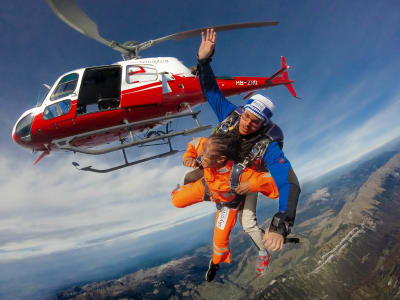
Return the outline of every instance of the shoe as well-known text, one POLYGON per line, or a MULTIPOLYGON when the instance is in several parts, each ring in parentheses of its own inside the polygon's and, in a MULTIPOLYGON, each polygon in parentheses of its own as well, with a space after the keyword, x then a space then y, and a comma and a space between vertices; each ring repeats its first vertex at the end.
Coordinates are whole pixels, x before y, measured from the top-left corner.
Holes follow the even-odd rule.
POLYGON ((256 270, 257 277, 264 275, 269 265, 270 260, 271 258, 271 256, 267 251, 266 254, 262 253, 263 254, 259 253, 257 261, 256 270))
POLYGON ((213 264, 212 258, 209 263, 209 267, 206 273, 205 277, 206 281, 211 282, 215 277, 216 273, 219 268, 219 264, 213 264))

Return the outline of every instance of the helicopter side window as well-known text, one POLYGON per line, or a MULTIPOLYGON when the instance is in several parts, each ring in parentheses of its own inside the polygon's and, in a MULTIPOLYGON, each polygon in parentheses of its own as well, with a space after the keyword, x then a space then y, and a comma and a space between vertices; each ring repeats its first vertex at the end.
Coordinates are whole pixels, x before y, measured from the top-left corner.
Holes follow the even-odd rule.
POLYGON ((72 106, 72 101, 70 100, 66 100, 47 106, 45 109, 43 113, 43 119, 47 120, 61 116, 67 114, 70 110, 72 106))
POLYGON ((70 110, 72 106, 72 101, 68 100, 64 101, 58 103, 61 111, 62 115, 67 114, 70 110))
POLYGON ((73 73, 63 77, 58 84, 53 94, 50 98, 53 101, 63 97, 65 97, 69 95, 75 91, 79 77, 77 73, 73 73))
POLYGON ((148 66, 138 65, 132 65, 127 67, 127 72, 126 79, 128 84, 130 84, 149 81, 156 81, 158 78, 158 74, 156 69, 152 67, 148 66))

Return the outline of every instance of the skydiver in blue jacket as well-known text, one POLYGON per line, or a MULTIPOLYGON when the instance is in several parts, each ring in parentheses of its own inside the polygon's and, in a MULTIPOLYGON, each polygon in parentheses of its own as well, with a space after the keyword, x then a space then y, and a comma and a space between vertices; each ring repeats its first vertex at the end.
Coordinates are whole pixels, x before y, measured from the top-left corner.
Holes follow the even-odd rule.
MULTIPOLYGON (((249 165, 255 168, 263 168, 269 170, 279 190, 279 210, 273 217, 269 228, 264 232, 257 226, 256 213, 257 194, 248 194, 246 198, 243 211, 241 215, 241 222, 244 230, 249 234, 259 251, 258 263, 260 267, 264 264, 268 265, 270 255, 267 250, 278 251, 282 249, 284 241, 295 221, 296 211, 300 190, 299 183, 289 161, 285 156, 282 150, 283 144, 283 134, 280 128, 270 120, 273 114, 274 106, 271 100, 259 94, 252 96, 244 107, 238 107, 226 99, 219 88, 217 82, 210 65, 216 41, 216 32, 212 29, 207 29, 206 33, 202 32, 202 40, 198 53, 198 72, 201 85, 204 95, 217 116, 220 123, 217 129, 220 133, 239 135, 241 143, 241 150, 239 155, 243 163, 238 165, 238 174, 240 178, 240 170, 249 165)), ((238 187, 241 194, 247 194, 250 190, 243 184, 238 187)), ((257 268, 258 275, 262 275, 264 270, 257 268)), ((210 265, 209 272, 219 267, 210 265)), ((231 182, 231 186, 235 184, 231 182)))

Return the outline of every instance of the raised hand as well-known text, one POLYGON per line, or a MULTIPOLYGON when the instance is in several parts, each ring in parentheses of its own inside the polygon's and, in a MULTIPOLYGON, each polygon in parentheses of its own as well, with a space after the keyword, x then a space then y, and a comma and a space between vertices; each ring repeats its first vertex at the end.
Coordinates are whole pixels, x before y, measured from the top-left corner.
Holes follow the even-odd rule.
POLYGON ((202 32, 201 33, 201 37, 202 39, 201 44, 199 48, 198 55, 198 59, 201 60, 209 58, 212 54, 214 50, 216 39, 216 33, 213 28, 206 29, 206 33, 202 32))
POLYGON ((197 166, 196 159, 191 157, 185 157, 187 158, 183 158, 183 164, 188 167, 195 168, 197 166))

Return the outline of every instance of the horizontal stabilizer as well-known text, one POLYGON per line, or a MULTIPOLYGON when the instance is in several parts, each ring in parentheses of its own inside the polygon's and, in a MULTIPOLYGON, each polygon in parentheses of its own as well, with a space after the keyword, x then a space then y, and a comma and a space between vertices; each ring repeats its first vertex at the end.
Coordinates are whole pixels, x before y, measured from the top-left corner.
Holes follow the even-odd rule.
POLYGON ((285 85, 290 92, 295 98, 300 99, 302 98, 298 97, 296 92, 293 86, 291 85, 293 84, 285 84, 285 85))
POLYGON ((282 65, 282 69, 286 70, 282 73, 282 79, 287 82, 285 85, 286 87, 293 96, 298 99, 302 99, 299 97, 298 97, 296 92, 292 84, 295 81, 290 80, 288 74, 288 70, 291 68, 286 63, 285 57, 283 55, 281 58, 282 65))

